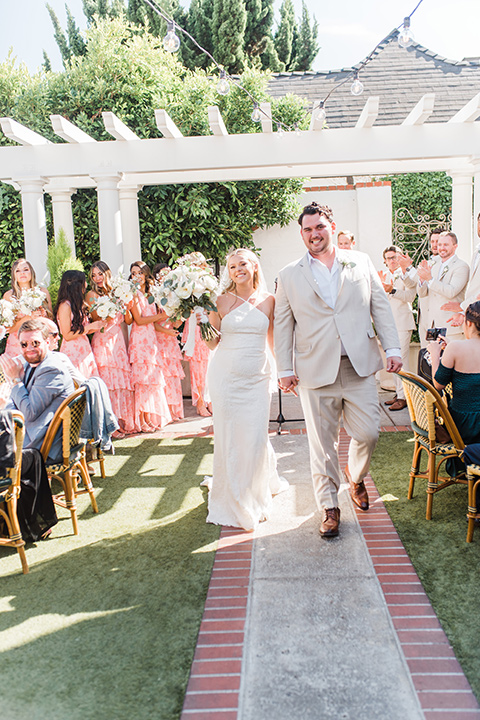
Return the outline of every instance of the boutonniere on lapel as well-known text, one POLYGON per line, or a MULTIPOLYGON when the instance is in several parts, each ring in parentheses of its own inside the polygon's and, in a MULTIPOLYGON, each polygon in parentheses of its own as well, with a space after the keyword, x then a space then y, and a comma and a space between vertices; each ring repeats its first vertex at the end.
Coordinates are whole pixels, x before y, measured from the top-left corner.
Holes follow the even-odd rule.
POLYGON ((339 261, 342 266, 343 269, 348 268, 352 268, 356 267, 356 263, 352 261, 348 261, 347 259, 343 258, 339 258, 339 261))
POLYGON ((442 280, 444 278, 448 271, 449 270, 448 265, 444 267, 439 278, 439 280, 442 280))

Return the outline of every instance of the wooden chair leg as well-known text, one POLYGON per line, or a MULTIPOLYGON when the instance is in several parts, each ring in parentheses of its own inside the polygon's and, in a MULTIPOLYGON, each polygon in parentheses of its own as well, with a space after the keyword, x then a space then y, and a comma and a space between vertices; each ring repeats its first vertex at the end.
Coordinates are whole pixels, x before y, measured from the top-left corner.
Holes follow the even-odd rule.
POLYGON ((3 514, 7 522, 7 527, 12 548, 15 547, 20 558, 23 574, 29 574, 29 569, 24 547, 25 546, 25 542, 22 537, 21 531, 18 520, 17 509, 17 499, 13 494, 6 502, 6 507, 7 513, 3 514))
POLYGON ((74 535, 79 535, 76 501, 71 470, 67 470, 64 474, 64 478, 65 500, 66 508, 70 511, 74 535))
POLYGON ((81 461, 78 464, 83 483, 88 491, 93 512, 98 514, 98 507, 97 502, 95 497, 93 485, 89 474, 85 457, 82 457, 81 461))
POLYGON ((100 468, 101 475, 102 479, 106 479, 105 462, 105 458, 104 454, 100 448, 99 446, 97 453, 98 453, 98 457, 100 468))
POLYGON ((412 461, 412 465, 410 473, 409 489, 408 490, 407 499, 411 500, 413 498, 415 482, 416 477, 418 474, 420 464, 421 456, 421 446, 416 442, 415 445, 412 461))
POLYGON ((471 543, 473 539, 473 536, 475 524, 475 520, 473 517, 469 517, 468 520, 468 524, 466 541, 467 543, 471 543))
POLYGON ((432 519, 433 505, 433 496, 436 488, 435 477, 436 464, 435 457, 432 453, 428 453, 428 475, 427 496, 426 517, 427 521, 432 519))

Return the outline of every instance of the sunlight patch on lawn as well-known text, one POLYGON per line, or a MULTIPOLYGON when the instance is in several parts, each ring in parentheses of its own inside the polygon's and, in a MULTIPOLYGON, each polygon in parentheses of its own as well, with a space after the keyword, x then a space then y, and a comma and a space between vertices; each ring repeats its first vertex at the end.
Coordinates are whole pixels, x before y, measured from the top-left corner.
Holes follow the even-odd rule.
POLYGON ((134 610, 137 606, 132 606, 113 610, 75 613, 69 616, 58 614, 47 614, 31 617, 18 625, 11 627, 4 631, 0 632, 0 652, 2 653, 22 646, 35 641, 40 638, 62 630, 85 621, 134 610))
POLYGON ((388 502, 397 501, 400 499, 392 494, 388 493, 380 497, 380 501, 381 500, 384 502, 388 502))

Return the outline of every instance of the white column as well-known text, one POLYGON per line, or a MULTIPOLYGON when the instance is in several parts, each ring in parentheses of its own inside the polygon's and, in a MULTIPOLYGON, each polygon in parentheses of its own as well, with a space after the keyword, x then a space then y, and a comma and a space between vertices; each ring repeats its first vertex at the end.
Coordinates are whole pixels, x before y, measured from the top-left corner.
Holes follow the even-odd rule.
POLYGON ((121 178, 121 174, 110 174, 112 175, 97 176, 93 178, 97 184, 99 225, 100 247, 100 258, 107 263, 114 274, 123 271, 123 256, 122 229, 118 183, 121 178))
MULTIPOLYGON (((377 187, 360 187, 356 186, 355 190, 357 211, 357 229, 355 249, 367 253, 377 269, 383 269, 383 250, 392 244, 392 209, 391 188, 390 184, 377 187)), ((338 230, 343 229, 338 226, 338 230)))
POLYGON ((123 239, 123 259, 125 272, 128 272, 131 263, 142 258, 141 249, 139 220, 138 205, 138 193, 142 186, 131 186, 120 188, 119 192, 121 216, 123 239))
POLYGON ((474 167, 474 200, 473 223, 473 245, 475 246, 480 239, 477 235, 477 218, 480 212, 480 158, 476 158, 473 163, 474 167))
POLYGON ((473 205, 473 198, 472 175, 463 173, 451 172, 449 174, 452 179, 452 231, 457 235, 458 241, 457 255, 466 262, 470 263, 473 249, 472 223, 473 205))
POLYGON ((30 179, 14 179, 20 187, 21 194, 24 231, 25 257, 33 265, 38 281, 47 282, 47 252, 48 248, 44 200, 44 187, 47 179, 39 177, 30 179))
POLYGON ((72 210, 72 194, 77 191, 72 188, 52 188, 48 190, 52 200, 53 217, 55 238, 56 240, 61 229, 64 230, 67 241, 71 248, 75 257, 75 240, 73 219, 72 210))

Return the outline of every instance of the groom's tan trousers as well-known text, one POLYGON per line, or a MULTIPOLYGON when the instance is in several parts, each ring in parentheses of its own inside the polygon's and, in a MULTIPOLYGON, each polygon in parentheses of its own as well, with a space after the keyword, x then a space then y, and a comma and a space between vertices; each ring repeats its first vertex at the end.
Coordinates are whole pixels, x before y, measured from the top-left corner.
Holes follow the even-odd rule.
POLYGON ((333 384, 318 388, 306 388, 298 385, 305 419, 309 445, 311 469, 315 497, 319 509, 338 507, 338 491, 342 476, 338 455, 338 438, 342 413, 346 432, 351 436, 348 457, 348 466, 353 481, 357 483, 363 480, 369 469, 370 460, 378 438, 380 415, 380 411, 375 376, 360 377, 353 368, 348 357, 342 356, 337 377, 333 384))

